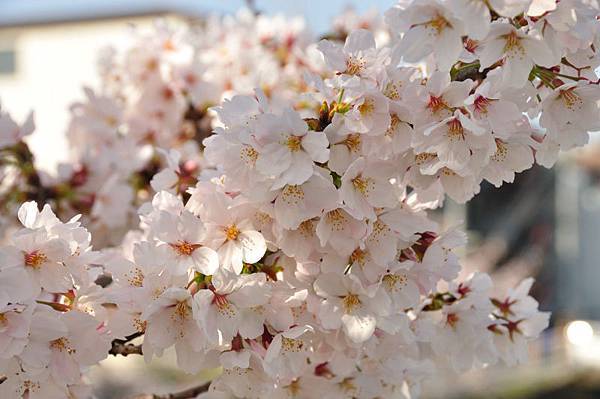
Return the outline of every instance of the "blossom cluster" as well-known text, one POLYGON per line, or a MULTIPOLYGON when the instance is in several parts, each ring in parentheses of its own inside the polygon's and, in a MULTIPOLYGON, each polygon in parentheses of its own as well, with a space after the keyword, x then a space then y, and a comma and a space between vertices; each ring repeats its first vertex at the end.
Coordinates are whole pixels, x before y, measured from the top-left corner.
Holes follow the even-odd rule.
POLYGON ((40 213, 35 202, 27 202, 19 209, 18 216, 23 228, 15 232, 10 243, 0 248, 0 366, 0 373, 7 378, 0 386, 0 395, 4 398, 46 398, 89 397, 91 389, 82 382, 82 372, 106 357, 111 345, 111 336, 100 318, 102 312, 101 287, 93 283, 98 273, 89 267, 99 255, 91 249, 89 232, 80 224, 78 216, 63 224, 46 204, 40 213))
POLYGON ((209 108, 236 93, 250 93, 258 87, 271 96, 292 105, 302 100, 296 96, 305 90, 302 75, 305 70, 318 71, 322 62, 315 43, 302 18, 271 17, 254 14, 246 10, 234 16, 211 17, 201 26, 186 27, 160 22, 149 32, 139 29, 132 32, 133 46, 121 52, 109 47, 101 52, 98 64, 101 84, 97 89, 84 88, 85 98, 71 107, 71 118, 67 133, 69 156, 67 162, 60 164, 55 175, 37 171, 37 177, 32 178, 34 169, 12 160, 30 159, 23 154, 22 138, 34 129, 29 121, 20 135, 15 122, 6 114, 0 115, 0 120, 8 133, 0 143, 11 163, 0 165, 0 169, 6 176, 0 185, 0 192, 20 193, 0 202, 3 212, 13 214, 20 203, 29 200, 51 203, 60 215, 67 219, 79 213, 94 236, 95 245, 117 245, 125 233, 137 224, 136 209, 153 191, 152 176, 170 161, 164 155, 176 148, 181 154, 173 169, 177 175, 172 182, 182 192, 195 183, 197 175, 204 169, 201 141, 211 133, 214 117, 209 108))
MULTIPOLYGON (((401 398, 418 396, 423 383, 443 369, 460 373, 501 362, 511 365, 525 361, 528 344, 548 326, 549 316, 529 294, 534 279, 527 279, 504 295, 497 295, 488 274, 462 275, 457 249, 467 242, 458 226, 443 228, 426 212, 442 205, 446 195, 461 203, 473 198, 484 180, 499 187, 536 163, 551 167, 560 152, 583 144, 599 122, 597 2, 417 0, 403 2, 385 13, 386 32, 380 24, 340 23, 337 34, 316 44, 304 38, 302 24, 246 14, 206 24, 202 46, 194 48, 172 31, 160 31, 156 40, 143 39, 120 64, 113 56, 104 58, 105 95, 88 91, 88 102, 76 105, 69 133, 82 167, 69 169, 69 200, 90 189, 92 209, 82 209, 92 222, 102 221, 107 236, 124 238, 117 246, 92 252, 90 235, 76 217, 62 224, 47 205, 40 213, 34 201, 23 204, 18 213, 22 226, 0 252, 0 374, 7 376, 0 389, 10 397, 87 397, 80 373, 107 355, 112 344, 143 335, 142 352, 146 361, 174 349, 179 368, 190 373, 221 367, 222 373, 200 397, 253 398, 401 398), (198 124, 208 114, 212 133, 198 142, 198 124), (138 229, 124 222, 138 206, 138 229), (100 273, 111 277, 105 289, 95 282, 100 273)), ((17 143, 31 128, 14 124, 13 155, 29 155, 17 143)))

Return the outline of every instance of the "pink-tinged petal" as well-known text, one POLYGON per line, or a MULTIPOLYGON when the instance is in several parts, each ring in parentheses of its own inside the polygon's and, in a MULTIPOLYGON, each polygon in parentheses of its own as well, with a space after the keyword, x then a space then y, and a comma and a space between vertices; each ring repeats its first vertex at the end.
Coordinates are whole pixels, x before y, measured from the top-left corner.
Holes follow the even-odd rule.
POLYGON ((435 43, 435 55, 440 71, 449 71, 452 66, 455 62, 463 49, 463 45, 461 35, 454 29, 446 28, 441 33, 435 43))
POLYGON ((480 45, 481 50, 479 50, 480 70, 487 68, 502 59, 506 43, 504 39, 496 38, 485 42, 480 45))
POLYGON ((219 248, 218 253, 220 261, 224 268, 231 271, 235 272, 236 274, 240 274, 243 267, 243 255, 241 245, 236 241, 228 240, 219 248))
POLYGON ((18 211, 18 218, 24 227, 33 228, 37 227, 35 223, 37 219, 39 212, 37 204, 35 201, 28 201, 30 202, 23 203, 20 207, 18 211))
POLYGON ((195 250, 192 254, 194 264, 193 269, 205 275, 212 275, 216 272, 219 267, 219 258, 217 253, 213 249, 206 247, 202 247, 195 250))
POLYGON ((43 265, 38 271, 38 273, 40 284, 44 289, 50 292, 56 293, 66 292, 73 288, 73 283, 68 276, 68 271, 64 265, 53 262, 50 262, 43 265))
POLYGON ((318 43, 317 48, 323 55, 326 63, 328 67, 336 71, 342 72, 346 70, 345 56, 341 46, 335 43, 328 40, 322 40, 318 43))
POLYGON ((342 284, 341 276, 335 273, 328 273, 324 274, 321 274, 314 283, 314 288, 317 295, 324 297, 337 296, 341 296, 346 295, 347 291, 343 283, 342 284))
POLYGON ((323 163, 327 161, 329 157, 329 148, 328 150, 329 143, 326 136, 324 132, 313 132, 311 131, 302 137, 301 145, 304 150, 308 153, 312 160, 319 163, 323 163))
POLYGON ((351 32, 346 39, 344 47, 344 51, 351 53, 360 51, 364 51, 375 47, 376 45, 374 37, 372 32, 368 30, 364 29, 356 29, 351 32))
POLYGON ((529 75, 533 65, 532 61, 528 58, 524 57, 511 57, 506 59, 504 66, 502 67, 503 73, 503 82, 512 87, 520 88, 527 84, 529 75))
POLYGON ((287 147, 277 143, 273 143, 265 146, 261 151, 256 162, 256 168, 258 172, 266 176, 276 176, 282 173, 289 168, 292 162, 292 156, 287 147))
POLYGON ((178 177, 176 173, 171 169, 166 168, 161 171, 153 176, 150 182, 152 188, 157 191, 168 189, 174 187, 178 181, 178 177))
POLYGON ((24 256, 23 252, 16 248, 12 246, 7 246, 0 249, 0 270, 6 270, 17 267, 23 266, 24 260, 24 256))
POLYGON ((277 179, 272 188, 275 189, 282 187, 286 184, 298 185, 307 181, 313 175, 314 164, 309 155, 303 151, 299 151, 292 154, 292 162, 289 168, 277 179))
POLYGON ((459 107, 464 105, 464 102, 467 98, 473 86, 473 80, 468 79, 460 82, 457 81, 451 82, 446 89, 443 94, 443 99, 448 106, 455 107, 459 107))
POLYGON ((266 242, 262 234, 256 231, 243 231, 238 238, 242 248, 244 262, 249 263, 255 263, 259 261, 264 255, 266 251, 266 242))
POLYGON ((320 304, 318 312, 318 316, 322 326, 327 329, 335 330, 340 328, 342 325, 342 321, 341 319, 343 315, 342 307, 339 299, 335 298, 336 299, 331 299, 326 300, 320 304))
POLYGON ((398 46, 394 49, 394 53, 400 54, 405 62, 418 62, 430 54, 432 49, 429 43, 423 41, 423 38, 428 36, 429 32, 424 26, 416 26, 405 32, 398 46))
POLYGON ((551 67, 559 63, 560 59, 554 55, 546 43, 543 39, 539 40, 531 38, 523 38, 521 42, 528 56, 538 65, 546 67, 551 67))
POLYGON ((273 339, 268 348, 265 356, 264 359, 265 362, 270 363, 272 362, 278 357, 282 347, 282 336, 278 333, 273 339))
POLYGON ((500 15, 505 17, 512 18, 525 11, 530 2, 529 0, 490 0, 491 8, 500 15))
POLYGON ((350 314, 344 314, 341 319, 343 324, 346 335, 355 343, 361 343, 366 341, 372 336, 376 326, 376 318, 362 309, 360 309, 350 314))

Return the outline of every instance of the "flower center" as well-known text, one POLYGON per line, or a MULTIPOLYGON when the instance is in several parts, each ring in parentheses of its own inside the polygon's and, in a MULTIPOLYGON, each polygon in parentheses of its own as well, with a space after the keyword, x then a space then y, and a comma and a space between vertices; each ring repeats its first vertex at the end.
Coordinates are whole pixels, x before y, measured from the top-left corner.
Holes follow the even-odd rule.
POLYGON ((304 347, 304 343, 303 341, 299 339, 295 339, 284 337, 282 337, 282 350, 283 350, 287 352, 300 352, 302 351, 304 347))
POLYGON ((62 352, 67 352, 68 354, 72 354, 76 352, 76 350, 70 347, 70 343, 68 339, 64 337, 61 337, 50 342, 50 347, 55 350, 62 352))
POLYGON ((415 163, 419 166, 423 164, 436 158, 436 154, 430 153, 419 153, 421 154, 417 154, 415 158, 415 163))
POLYGON ((298 231, 302 237, 306 239, 310 238, 314 236, 314 224, 313 220, 308 219, 310 220, 303 221, 300 225, 299 224, 298 231))
POLYGON ((182 301, 176 303, 172 318, 173 319, 174 319, 178 318, 180 321, 186 319, 190 314, 191 307, 187 304, 187 301, 182 301))
POLYGON ((30 380, 26 380, 22 382, 21 387, 22 394, 24 394, 27 392, 31 394, 32 392, 36 392, 40 390, 41 386, 38 382, 34 382, 30 380))
POLYGON ((282 192, 282 199, 289 205, 296 205, 301 202, 304 198, 304 192, 300 186, 296 185, 287 185, 282 192))
POLYGON ((155 71, 158 67, 158 60, 154 58, 152 58, 148 60, 145 65, 147 70, 150 71, 155 71))
POLYGON ((395 134, 396 130, 401 122, 401 121, 397 114, 391 114, 391 120, 390 125, 386 131, 385 134, 386 137, 391 137, 395 134))
POLYGON ((225 228, 225 232, 226 238, 227 240, 232 241, 237 239, 240 233, 240 231, 235 224, 234 224, 225 228))
POLYGON ((456 176, 456 173, 452 170, 446 167, 443 167, 441 170, 441 172, 443 175, 451 177, 456 176))
POLYGON ((358 108, 359 111, 362 116, 365 116, 370 114, 374 111, 375 107, 373 99, 368 98, 364 100, 364 101, 358 108))
POLYGON ((459 316, 454 313, 449 313, 446 318, 446 323, 452 327, 454 327, 457 322, 459 321, 459 316))
POLYGON ((176 243, 171 243, 169 244, 179 255, 184 256, 191 256, 193 252, 201 246, 200 244, 193 244, 186 241, 179 241, 176 243))
POLYGON ((296 152, 300 150, 301 148, 301 138, 300 136, 290 135, 287 140, 286 145, 291 152, 296 152))
POLYGON ((47 256, 43 253, 37 250, 34 251, 30 253, 24 253, 24 261, 25 265, 31 267, 35 269, 38 269, 43 263, 47 261, 47 256))
POLYGON ((382 279, 385 288, 389 291, 398 291, 407 284, 407 276, 403 274, 398 275, 394 274, 386 274, 382 279))
POLYGON ((450 27, 451 27, 450 23, 441 15, 437 14, 436 17, 428 22, 427 25, 428 26, 435 30, 438 35, 442 33, 445 28, 450 27))
POLYGON ((370 191, 371 182, 369 178, 363 178, 362 176, 358 176, 351 180, 354 187, 354 188, 362 194, 365 195, 370 191))
POLYGON ((392 81, 388 82, 383 92, 385 96, 392 100, 399 100, 400 98, 399 90, 399 86, 401 86, 401 82, 397 82, 392 81))
POLYGON ((343 298, 342 302, 346 313, 349 313, 361 305, 361 302, 357 294, 348 294, 343 298))
POLYGON ((327 213, 326 217, 328 222, 331 226, 333 230, 340 231, 344 230, 344 225, 346 220, 345 216, 340 209, 336 209, 327 213))
POLYGON ((245 163, 250 165, 254 165, 258 157, 258 153, 253 147, 245 145, 240 151, 240 159, 245 162, 245 163))
POLYGON ((508 149, 504 142, 499 139, 496 139, 495 142, 496 142, 496 146, 497 148, 495 153, 491 158, 493 161, 500 162, 504 161, 507 157, 508 149))
POLYGON ((105 117, 105 121, 107 125, 114 128, 115 127, 118 125, 118 121, 114 116, 110 116, 110 115, 105 117))
POLYGON ((485 114, 488 110, 487 109, 491 102, 489 99, 483 96, 479 96, 475 99, 474 103, 474 107, 477 112, 485 114))
POLYGON ((134 317, 132 321, 133 327, 135 328, 137 332, 142 333, 146 330, 147 324, 147 322, 143 320, 142 321, 140 317, 134 317))
POLYGON ((357 387, 356 386, 353 382, 353 378, 344 378, 341 382, 337 383, 342 391, 346 393, 356 392, 357 391, 357 387))
POLYGON ((507 53, 509 56, 512 55, 520 54, 521 56, 525 54, 525 51, 521 43, 520 39, 515 31, 514 31, 504 36, 505 40, 504 53, 507 53))
POLYGON ((299 382, 299 380, 295 379, 297 380, 292 381, 286 388, 292 397, 296 397, 300 392, 301 388, 299 382))
POLYGON ((142 271, 139 267, 135 267, 128 277, 127 278, 128 284, 134 287, 142 287, 144 279, 144 276, 142 271))
POLYGON ((462 125, 458 119, 453 119, 446 123, 448 127, 447 132, 447 136, 450 140, 451 142, 464 140, 464 130, 462 126, 462 125))
POLYGON ((217 312, 224 316, 231 317, 235 316, 236 312, 235 308, 233 308, 228 300, 226 295, 222 295, 215 292, 212 303, 217 307, 217 312))
POLYGON ((350 152, 356 152, 360 151, 361 139, 359 134, 351 134, 346 137, 346 139, 342 142, 343 146, 344 144, 350 152))
POLYGON ((427 106, 431 111, 432 113, 436 113, 443 109, 447 108, 447 106, 442 96, 438 97, 430 94, 429 102, 428 102, 427 106))
POLYGON ((362 58, 350 56, 346 59, 346 69, 345 73, 351 75, 357 75, 361 73, 364 69, 365 65, 365 61, 362 58))
POLYGON ((563 101, 567 109, 571 111, 581 108, 583 102, 581 98, 574 92, 574 88, 571 88, 567 90, 561 90, 559 96, 563 101))
POLYGON ((351 264, 352 263, 357 263, 362 267, 364 266, 366 258, 367 252, 359 248, 356 248, 352 253, 350 257, 351 264))
POLYGON ((467 38, 465 42, 464 41, 464 46, 467 51, 471 53, 475 53, 479 45, 479 43, 473 39, 467 38))

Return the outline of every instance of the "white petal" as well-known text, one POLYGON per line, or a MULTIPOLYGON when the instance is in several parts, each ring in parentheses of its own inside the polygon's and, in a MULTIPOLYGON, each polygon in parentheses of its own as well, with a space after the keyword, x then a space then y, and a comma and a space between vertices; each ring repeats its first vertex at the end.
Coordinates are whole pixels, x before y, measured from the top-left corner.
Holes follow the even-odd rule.
POLYGON ((245 231, 239 234, 238 240, 242 246, 243 258, 244 262, 249 263, 255 263, 259 261, 264 255, 266 251, 266 243, 264 238, 262 234, 256 231, 245 231))

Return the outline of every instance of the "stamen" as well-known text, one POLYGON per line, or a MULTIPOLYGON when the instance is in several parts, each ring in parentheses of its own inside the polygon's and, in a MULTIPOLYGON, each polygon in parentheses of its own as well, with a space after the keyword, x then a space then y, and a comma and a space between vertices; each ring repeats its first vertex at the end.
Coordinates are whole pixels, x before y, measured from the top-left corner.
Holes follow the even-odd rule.
POLYGON ((458 119, 455 118, 446 123, 448 127, 447 132, 447 136, 450 140, 451 142, 464 140, 464 130, 462 126, 462 125, 458 119))
POLYGON ((438 35, 442 33, 445 28, 450 27, 451 27, 450 23, 441 15, 437 14, 435 18, 429 21, 426 25, 434 29, 438 35))
POLYGON ((35 269, 37 269, 44 263, 48 260, 47 256, 43 253, 37 250, 34 251, 30 253, 24 253, 24 262, 26 266, 31 267, 35 269))
POLYGON ((289 136, 286 142, 286 145, 291 152, 296 152, 300 150, 301 148, 301 137, 292 135, 290 136, 289 136))
POLYGON ((495 139, 496 145, 497 148, 495 153, 491 158, 493 161, 500 162, 504 161, 507 157, 508 151, 508 149, 506 145, 503 141, 499 139, 495 139))
POLYGON ((193 252, 201 246, 200 244, 193 244, 186 241, 179 241, 175 243, 169 243, 170 246, 182 256, 191 256, 193 252))
POLYGON ((346 313, 349 313, 353 311, 353 310, 361 305, 361 302, 357 294, 348 294, 343 298, 342 302, 346 313))
POLYGON ((246 164, 253 165, 255 164, 257 159, 258 159, 258 153, 253 147, 246 145, 240 151, 240 159, 246 163, 246 164))
POLYGON ((362 72, 363 72, 365 65, 365 61, 361 58, 351 56, 346 59, 346 69, 345 73, 351 75, 358 75, 362 72))
POLYGON ((360 151, 361 139, 360 134, 351 134, 346 137, 346 139, 342 142, 343 146, 344 144, 350 152, 358 152, 360 151))
POLYGON ((374 100, 370 98, 366 98, 362 104, 358 107, 358 109, 361 115, 366 116, 364 115, 368 115, 374 111, 375 107, 374 100))
POLYGON ((366 195, 371 191, 373 184, 372 179, 368 178, 365 178, 360 175, 352 179, 352 183, 355 189, 361 193, 361 194, 366 195))
POLYGON ((227 240, 232 241, 237 239, 240 233, 240 231, 237 227, 237 226, 233 224, 225 228, 225 232, 226 238, 227 240))

